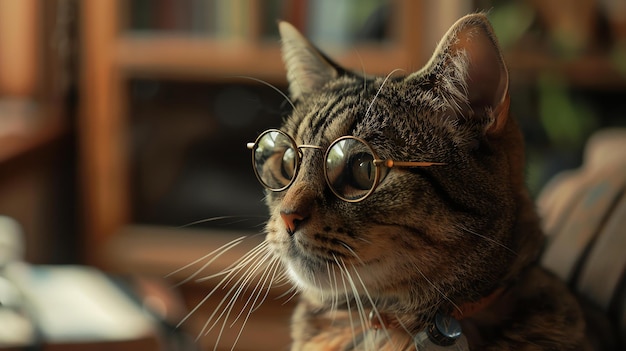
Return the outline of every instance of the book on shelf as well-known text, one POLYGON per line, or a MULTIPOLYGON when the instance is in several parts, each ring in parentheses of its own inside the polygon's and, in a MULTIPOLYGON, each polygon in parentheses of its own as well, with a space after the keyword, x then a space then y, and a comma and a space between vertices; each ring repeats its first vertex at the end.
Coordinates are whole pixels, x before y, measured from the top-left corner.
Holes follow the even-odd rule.
POLYGON ((140 32, 161 32, 197 36, 204 36, 226 41, 239 40, 275 40, 278 36, 276 22, 284 19, 292 24, 315 42, 333 46, 347 45, 363 39, 379 39, 377 35, 367 34, 363 35, 363 29, 374 19, 379 27, 385 27, 387 20, 384 16, 393 2, 386 0, 318 0, 314 1, 306 0, 132 0, 125 5, 130 13, 128 30, 140 32))

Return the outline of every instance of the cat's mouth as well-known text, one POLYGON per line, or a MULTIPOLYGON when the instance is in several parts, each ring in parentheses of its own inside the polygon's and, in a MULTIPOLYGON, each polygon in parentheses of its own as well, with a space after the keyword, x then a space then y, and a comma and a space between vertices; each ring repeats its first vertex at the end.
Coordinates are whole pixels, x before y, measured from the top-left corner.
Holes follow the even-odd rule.
POLYGON ((372 282, 377 280, 373 274, 374 270, 355 259, 351 259, 347 254, 341 251, 326 250, 322 252, 310 249, 302 250, 295 244, 291 242, 287 255, 283 256, 283 263, 293 283, 302 291, 316 292, 322 296, 340 296, 370 294, 372 289, 372 282))
POLYGON ((292 282, 302 291, 314 291, 326 296, 352 294, 356 295, 382 287, 388 272, 381 266, 381 262, 392 263, 388 260, 383 260, 371 246, 364 247, 362 243, 368 243, 369 241, 349 230, 350 226, 339 226, 335 228, 331 228, 316 222, 309 222, 291 233, 284 231, 280 221, 276 219, 269 224, 268 240, 275 254, 280 259, 292 282))
POLYGON ((362 275, 351 268, 331 262, 313 261, 301 258, 296 261, 292 260, 286 262, 286 269, 292 282, 302 291, 317 292, 323 295, 345 296, 347 294, 360 294, 367 290, 363 284, 362 278, 355 277, 362 275))

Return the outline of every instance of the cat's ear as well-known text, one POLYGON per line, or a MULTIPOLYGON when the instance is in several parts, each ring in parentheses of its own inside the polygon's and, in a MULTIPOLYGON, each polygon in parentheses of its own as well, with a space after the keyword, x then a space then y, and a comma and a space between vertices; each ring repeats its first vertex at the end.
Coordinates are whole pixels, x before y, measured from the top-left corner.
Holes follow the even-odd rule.
POLYGON ((290 94, 293 100, 297 100, 308 94, 319 90, 329 81, 338 77, 340 68, 316 48, 306 39, 302 35, 297 29, 287 22, 282 21, 278 23, 282 44, 282 55, 286 68, 290 94))
POLYGON ((487 130, 487 134, 495 134, 503 129, 508 117, 509 103, 509 95, 508 91, 509 79, 507 70, 498 44, 492 28, 486 16, 482 14, 472 14, 462 18, 455 23, 443 38, 425 70, 431 70, 436 82, 442 85, 438 88, 446 89, 461 107, 462 110, 469 106, 468 115, 483 116, 488 116, 490 120, 487 130))

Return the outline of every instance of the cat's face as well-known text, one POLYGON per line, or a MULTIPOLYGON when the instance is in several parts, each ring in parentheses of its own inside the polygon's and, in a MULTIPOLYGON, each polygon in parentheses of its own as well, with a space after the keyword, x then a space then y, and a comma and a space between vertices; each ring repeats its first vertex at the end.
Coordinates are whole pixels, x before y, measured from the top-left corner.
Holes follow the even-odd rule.
POLYGON ((319 301, 335 301, 357 295, 376 300, 378 305, 396 309, 415 308, 431 309, 466 298, 481 296, 502 278, 515 257, 515 239, 511 234, 517 211, 515 200, 521 181, 521 140, 508 115, 508 76, 488 23, 484 20, 466 18, 458 22, 445 37, 430 63, 422 70, 414 73, 399 71, 387 77, 366 77, 343 70, 316 50, 287 23, 280 24, 291 95, 296 107, 280 129, 294 139, 298 145, 314 145, 322 148, 301 148, 301 164, 294 181, 285 191, 268 191, 267 202, 270 212, 266 239, 302 292, 319 301), (401 161, 430 161, 444 164, 428 167, 382 169, 380 184, 366 199, 352 203, 338 198, 330 189, 324 174, 325 151, 333 141, 343 136, 355 136, 367 142, 380 158, 401 161))

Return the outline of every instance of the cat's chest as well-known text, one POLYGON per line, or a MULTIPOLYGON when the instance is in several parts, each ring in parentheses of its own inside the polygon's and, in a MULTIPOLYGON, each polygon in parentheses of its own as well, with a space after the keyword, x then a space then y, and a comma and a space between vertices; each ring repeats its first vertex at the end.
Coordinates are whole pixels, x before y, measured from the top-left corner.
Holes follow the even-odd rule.
POLYGON ((390 319, 385 320, 384 315, 382 321, 380 315, 364 306, 351 306, 350 311, 339 308, 321 311, 311 305, 305 301, 301 301, 295 312, 293 319, 292 332, 295 342, 291 350, 316 350, 336 351, 359 350, 393 351, 416 350, 414 337, 407 333, 405 327, 390 319))

